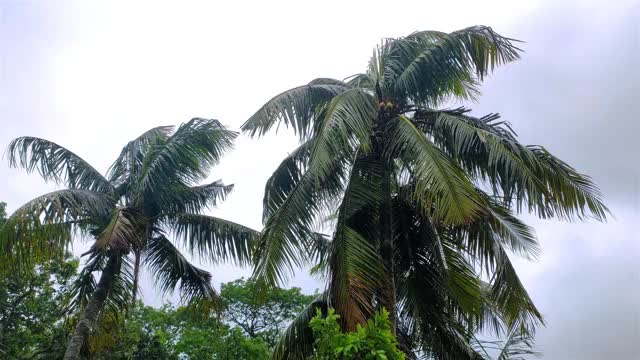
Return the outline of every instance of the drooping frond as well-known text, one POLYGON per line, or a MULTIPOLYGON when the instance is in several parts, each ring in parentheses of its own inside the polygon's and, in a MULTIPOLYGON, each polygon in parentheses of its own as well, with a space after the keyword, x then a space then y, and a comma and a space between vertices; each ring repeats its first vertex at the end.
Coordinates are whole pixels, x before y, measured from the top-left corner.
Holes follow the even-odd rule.
POLYGON ((146 265, 155 276, 156 284, 163 292, 171 292, 179 285, 181 297, 183 301, 187 302, 203 300, 214 301, 219 300, 219 296, 211 284, 211 274, 208 272, 192 265, 166 237, 160 235, 149 239, 143 253, 146 265))
POLYGON ((438 110, 423 109, 416 112, 414 122, 422 129, 433 136, 436 144, 455 160, 469 173, 480 181, 487 181, 498 195, 502 195, 508 205, 512 200, 519 211, 524 205, 531 211, 544 218, 556 216, 563 219, 584 218, 590 215, 599 220, 604 220, 609 212, 601 199, 601 194, 589 178, 555 157, 543 148, 538 146, 524 146, 516 140, 515 134, 506 122, 500 122, 497 113, 478 118, 467 115, 468 109, 438 110))
MULTIPOLYGON (((104 270, 107 263, 113 255, 97 252, 92 252, 89 258, 71 285, 65 292, 65 302, 63 310, 69 316, 78 315, 88 304, 97 286, 96 277, 94 273, 99 272, 104 270)), ((130 303, 130 299, 133 273, 132 272, 131 262, 124 256, 114 255, 118 257, 118 264, 115 269, 113 280, 110 285, 104 306, 100 312, 100 318, 118 319, 125 311, 130 303)))
POLYGON ((251 253, 256 241, 260 234, 256 231, 230 221, 210 216, 195 214, 182 213, 171 216, 166 224, 171 230, 175 231, 177 237, 184 243, 186 248, 192 253, 215 264, 223 262, 231 262, 240 265, 248 265, 251 260, 251 253))
POLYGON ((104 322, 105 318, 111 319, 115 321, 122 320, 128 309, 131 303, 134 273, 133 272, 132 262, 130 258, 126 256, 120 256, 120 263, 113 279, 109 293, 103 309, 102 308, 100 323, 104 322))
POLYGON ((107 179, 88 163, 77 155, 63 147, 50 141, 35 137, 21 137, 13 140, 10 144, 8 149, 10 166, 24 168, 29 172, 37 171, 47 181, 53 181, 59 184, 65 184, 68 188, 88 190, 106 193, 111 193, 113 188, 107 179))
POLYGON ((261 235, 257 242, 253 259, 254 267, 253 275, 259 282, 273 286, 284 283, 295 267, 304 265, 304 259, 299 255, 304 253, 304 242, 313 236, 312 226, 315 216, 320 210, 320 206, 316 203, 308 200, 318 197, 311 178, 308 173, 301 176, 291 187, 288 194, 282 194, 281 202, 268 218, 261 235))
POLYGON ((197 213, 214 207, 220 202, 226 199, 227 195, 233 190, 234 185, 225 185, 220 179, 208 184, 190 187, 186 186, 178 186, 172 191, 167 191, 160 194, 154 199, 150 199, 150 202, 159 203, 162 213, 197 213))
POLYGON ((483 195, 487 200, 487 204, 482 215, 465 225, 444 227, 440 228, 441 234, 458 247, 460 251, 468 255, 475 265, 481 270, 490 275, 496 270, 499 248, 503 247, 518 255, 528 259, 536 259, 540 253, 540 248, 532 228, 528 226, 520 220, 507 208, 483 195))
POLYGON ((530 258, 535 258, 539 253, 539 247, 531 228, 520 221, 507 209, 490 200, 490 206, 484 215, 467 224, 455 226, 443 226, 438 229, 440 236, 453 246, 460 254, 465 254, 473 264, 483 271, 491 278, 489 287, 483 291, 487 294, 489 304, 482 305, 491 311, 486 312, 488 319, 496 313, 507 328, 518 327, 525 331, 533 332, 537 326, 544 324, 543 317, 531 299, 516 273, 505 249, 509 249, 515 253, 530 258))
POLYGON ((331 254, 331 239, 328 235, 320 233, 315 233, 315 236, 311 238, 307 245, 307 256, 311 264, 314 264, 309 271, 310 275, 316 276, 323 278, 328 275, 329 257, 331 254))
POLYGON ((504 340, 484 340, 474 339, 473 346, 478 352, 483 354, 483 360, 529 360, 542 357, 542 353, 535 350, 535 340, 534 335, 517 331, 510 331, 504 340))
POLYGON ((322 179, 318 179, 318 175, 309 171, 303 172, 295 166, 288 167, 293 171, 278 171, 278 183, 270 182, 270 185, 279 188, 274 191, 266 188, 265 193, 269 193, 269 208, 264 211, 269 213, 263 231, 256 245, 254 257, 254 276, 260 281, 270 286, 284 283, 295 267, 305 265, 308 259, 300 254, 308 254, 307 245, 315 236, 314 223, 329 201, 336 199, 342 192, 344 187, 343 179, 350 164, 335 160, 332 175, 322 179))
POLYGON ((476 86, 489 72, 499 65, 511 62, 518 59, 520 49, 513 45, 514 40, 501 36, 488 27, 482 26, 475 26, 448 34, 434 31, 417 32, 406 37, 390 40, 386 54, 383 85, 390 98, 407 99, 416 104, 438 104, 452 95, 463 99, 474 98, 478 93, 476 86))
POLYGON ((289 325, 280 336, 276 345, 273 351, 272 360, 303 360, 308 359, 313 352, 314 337, 311 329, 308 324, 316 314, 318 308, 325 314, 328 308, 326 294, 320 294, 313 302, 303 309, 289 325))
POLYGON ((85 266, 81 269, 79 273, 65 292, 65 297, 64 312, 68 315, 72 315, 77 313, 86 306, 97 285, 93 272, 102 269, 105 257, 105 254, 97 253, 92 253, 85 266))
POLYGON ((113 205, 113 200, 108 196, 102 193, 78 189, 65 189, 48 193, 40 196, 28 202, 19 208, 9 217, 8 222, 17 221, 29 221, 32 219, 41 219, 42 223, 47 224, 61 223, 68 221, 77 221, 87 217, 98 217, 107 214, 113 205))
POLYGON ((423 211, 406 196, 394 198, 394 209, 396 244, 395 242, 398 299, 400 306, 401 329, 408 335, 414 348, 434 359, 474 359, 477 354, 471 349, 466 336, 466 329, 480 321, 482 305, 485 301, 481 284, 471 266, 462 255, 441 236, 423 211))
POLYGON ((154 192, 161 193, 162 189, 170 188, 180 184, 189 185, 199 182, 207 176, 211 167, 218 163, 225 151, 231 148, 237 133, 226 129, 216 120, 195 118, 181 125, 172 136, 162 143, 154 144, 144 159, 140 176, 137 182, 136 201, 141 201, 142 196, 152 196, 154 192))
POLYGON ((375 90, 375 79, 373 79, 367 74, 356 74, 345 79, 345 81, 350 87, 358 88, 366 90, 372 94, 374 94, 375 90))
POLYGON ((336 162, 353 156, 354 143, 365 153, 370 151, 370 139, 372 126, 376 113, 376 109, 373 96, 359 89, 350 89, 334 97, 328 105, 317 125, 314 138, 309 161, 309 170, 319 182, 331 175, 336 166, 336 162))
POLYGON ((311 150, 313 146, 313 140, 308 140, 300 145, 283 160, 266 182, 263 203, 263 221, 266 222, 271 215, 278 209, 292 190, 300 180, 305 171, 311 150))
POLYGON ((441 151, 405 116, 399 116, 390 129, 385 155, 389 162, 396 158, 401 160, 412 172, 415 184, 414 198, 423 204, 425 209, 433 209, 433 216, 449 223, 458 223, 476 216, 480 210, 481 202, 472 184, 461 169, 441 151))
POLYGON ((514 253, 529 259, 537 259, 541 251, 535 235, 534 229, 523 222, 519 219, 507 208, 493 201, 489 201, 489 214, 487 221, 490 225, 495 236, 500 243, 514 253))
POLYGON ((604 221, 610 212, 602 200, 602 195, 597 187, 588 176, 578 172, 572 167, 550 153, 544 148, 540 146, 529 146, 528 148, 533 154, 535 158, 541 166, 542 170, 542 177, 553 194, 551 200, 555 200, 554 209, 555 215, 562 218, 571 219, 575 217, 579 219, 583 219, 591 216, 599 221, 604 221))
POLYGON ((160 126, 151 129, 145 132, 137 138, 128 143, 122 150, 115 162, 111 165, 108 171, 108 180, 115 184, 120 185, 130 182, 132 178, 138 177, 142 169, 142 165, 144 157, 149 149, 150 145, 157 142, 165 142, 173 131, 174 126, 160 126))
POLYGON ((309 137, 320 110, 324 107, 337 95, 349 89, 348 85, 338 80, 328 79, 316 79, 305 85, 288 90, 271 99, 243 124, 241 128, 243 132, 247 132, 252 136, 262 136, 281 120, 303 139, 309 137))
POLYGON ((437 256, 418 253, 413 264, 398 280, 399 299, 401 303, 401 317, 407 320, 413 336, 420 351, 435 359, 452 360, 466 359, 471 360, 477 358, 477 354, 472 349, 466 336, 466 330, 459 313, 460 308, 450 297, 448 271, 442 268, 434 267, 434 261, 438 261, 437 256))
POLYGON ((331 275, 331 281, 328 286, 331 306, 342 315, 341 322, 346 329, 354 331, 358 324, 364 324, 375 312, 372 300, 382 286, 384 267, 378 254, 376 242, 370 239, 376 239, 379 219, 378 208, 381 197, 382 169, 378 161, 365 156, 358 156, 355 161, 349 177, 349 181, 340 206, 335 231, 330 245, 329 264, 329 271, 331 275))
POLYGON ((0 243, 2 254, 6 261, 15 261, 16 266, 19 262, 28 262, 39 255, 45 255, 49 252, 61 251, 70 243, 73 230, 81 230, 90 225, 93 219, 108 215, 114 200, 102 193, 78 189, 64 189, 42 195, 28 202, 19 208, 8 218, 6 223, 0 230, 0 243))
POLYGON ((516 329, 522 332, 533 333, 536 327, 544 324, 543 316, 533 302, 524 286, 520 280, 506 252, 500 247, 498 247, 496 257, 497 264, 494 276, 491 282, 491 297, 501 314, 503 314, 506 324, 509 329, 516 329))
POLYGON ((108 224, 98 236, 92 248, 98 251, 104 252, 108 250, 115 251, 119 253, 127 253, 132 249, 139 249, 143 245, 147 229, 148 221, 140 211, 130 208, 122 208, 114 211, 108 224))

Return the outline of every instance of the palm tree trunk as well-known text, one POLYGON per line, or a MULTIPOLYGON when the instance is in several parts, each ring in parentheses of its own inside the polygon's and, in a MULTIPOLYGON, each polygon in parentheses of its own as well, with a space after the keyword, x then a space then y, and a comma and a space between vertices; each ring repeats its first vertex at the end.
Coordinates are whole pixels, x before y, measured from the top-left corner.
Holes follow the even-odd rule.
POLYGON ((74 360, 78 359, 83 345, 87 339, 91 330, 95 324, 97 318, 100 311, 103 307, 106 299, 112 287, 115 276, 119 272, 121 263, 119 255, 111 255, 106 266, 102 272, 99 282, 88 303, 82 314, 69 343, 64 356, 63 360, 74 360))
POLYGON ((396 295, 395 272, 394 255, 393 246, 394 238, 392 224, 391 173, 385 165, 382 182, 382 198, 380 210, 381 239, 380 250, 386 276, 383 304, 389 313, 389 320, 391 324, 391 328, 394 335, 396 334, 396 295))
POLYGON ((138 289, 139 278, 140 266, 141 255, 140 250, 135 250, 134 276, 133 283, 132 304, 132 308, 135 308, 136 304, 138 289))

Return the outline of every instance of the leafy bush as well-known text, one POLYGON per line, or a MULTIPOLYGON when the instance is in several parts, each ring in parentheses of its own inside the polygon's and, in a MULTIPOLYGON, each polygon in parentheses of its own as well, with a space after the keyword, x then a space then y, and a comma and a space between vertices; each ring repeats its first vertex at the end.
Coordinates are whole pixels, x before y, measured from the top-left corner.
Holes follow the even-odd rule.
POLYGON ((328 315, 324 318, 319 308, 317 314, 309 323, 315 337, 315 352, 312 358, 314 360, 343 359, 341 360, 358 359, 387 360, 405 360, 405 355, 397 349, 398 344, 391 330, 388 311, 384 309, 376 313, 373 319, 369 319, 365 326, 358 325, 355 332, 342 332, 338 321, 340 317, 333 309, 329 309, 328 315))

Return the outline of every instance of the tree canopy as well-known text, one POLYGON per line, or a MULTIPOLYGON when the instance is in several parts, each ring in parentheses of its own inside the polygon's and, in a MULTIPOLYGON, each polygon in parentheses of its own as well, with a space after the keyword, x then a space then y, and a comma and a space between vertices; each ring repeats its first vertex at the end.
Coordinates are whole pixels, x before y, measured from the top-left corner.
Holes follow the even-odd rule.
POLYGON ((231 323, 239 327, 248 336, 252 338, 262 338, 270 347, 274 346, 281 331, 314 299, 315 295, 303 295, 300 288, 283 289, 278 287, 270 289, 267 293, 261 293, 253 280, 239 279, 222 285, 220 294, 225 305, 224 318, 231 323))

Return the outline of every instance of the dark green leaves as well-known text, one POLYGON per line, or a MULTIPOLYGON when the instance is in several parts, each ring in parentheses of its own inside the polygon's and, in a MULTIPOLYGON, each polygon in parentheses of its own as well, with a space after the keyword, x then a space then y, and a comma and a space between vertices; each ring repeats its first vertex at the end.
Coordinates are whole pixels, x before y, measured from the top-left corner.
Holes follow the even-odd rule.
POLYGON ((190 252, 197 255, 202 259, 213 263, 226 262, 231 262, 241 265, 249 264, 252 249, 259 234, 257 231, 229 221, 214 217, 204 215, 183 213, 170 216, 167 225, 176 232, 176 236, 181 239, 190 252))
POLYGON ((145 132, 137 138, 130 142, 124 147, 116 160, 109 169, 108 174, 108 180, 117 185, 129 183, 132 179, 138 177, 142 169, 142 163, 145 155, 149 150, 149 148, 152 144, 165 142, 174 130, 174 126, 160 126, 149 130, 145 132))
POLYGON ((434 31, 417 32, 404 38, 389 40, 385 68, 385 83, 383 88, 390 93, 388 97, 407 98, 412 102, 418 104, 437 105, 451 96, 459 97, 464 99, 473 98, 478 94, 476 86, 495 67, 518 59, 520 50, 513 45, 514 40, 503 37, 487 26, 475 26, 448 34, 434 31))
POLYGON ((156 282, 163 292, 172 291, 180 283, 180 293, 184 301, 198 300, 219 301, 219 296, 211 284, 211 276, 209 272, 198 268, 191 264, 167 238, 163 236, 156 236, 149 240, 144 250, 145 264, 156 277, 156 282))
POLYGON ((425 209, 433 209, 433 214, 437 219, 441 219, 451 223, 458 223, 473 217, 479 212, 481 201, 477 195, 472 184, 461 169, 426 137, 408 118, 401 116, 394 121, 390 131, 385 155, 389 162, 398 157, 409 168, 415 187, 413 195, 416 201, 422 203, 425 209))
POLYGON ((36 170, 45 180, 65 184, 67 187, 108 193, 113 190, 112 185, 96 170, 84 160, 72 152, 50 141, 34 137, 20 137, 12 141, 9 146, 9 164, 14 167, 23 167, 29 172, 36 170))
POLYGON ((93 221, 109 214, 114 201, 108 196, 94 191, 75 189, 65 189, 56 191, 42 195, 28 202, 16 210, 7 220, 6 224, 0 228, 0 244, 2 251, 0 257, 6 265, 10 261, 17 265, 21 262, 29 263, 41 255, 60 251, 70 244, 72 233, 76 230, 86 229, 93 221))
POLYGON ((591 216, 598 220, 604 220, 609 211, 602 201, 600 192, 590 178, 580 173, 539 146, 525 146, 518 142, 507 122, 501 121, 496 113, 479 118, 469 116, 464 108, 438 111, 424 108, 417 111, 413 120, 423 131, 433 136, 435 143, 464 168, 478 183, 485 182, 492 186, 494 193, 503 197, 506 204, 513 204, 518 211, 525 208, 543 218, 554 217, 565 219, 583 219, 591 216))
POLYGON ((309 136, 316 120, 320 109, 330 102, 333 97, 349 89, 348 85, 337 80, 329 79, 317 79, 312 81, 307 85, 301 86, 284 92, 273 98, 268 102, 242 125, 242 131, 247 132, 252 136, 256 135, 260 136, 269 131, 274 124, 281 120, 284 121, 285 125, 291 127, 301 138, 305 138, 309 136))
POLYGON ((203 180, 208 174, 211 167, 219 162, 224 152, 230 149, 237 133, 227 130, 216 120, 195 118, 177 128, 175 133, 164 142, 154 144, 146 154, 142 166, 140 176, 136 181, 136 193, 131 196, 138 201, 142 201, 143 196, 153 196, 154 192, 162 192, 162 189, 180 184, 189 184, 203 180))

